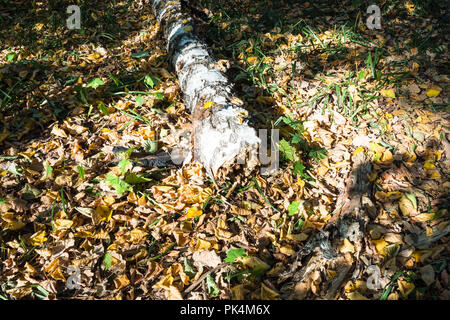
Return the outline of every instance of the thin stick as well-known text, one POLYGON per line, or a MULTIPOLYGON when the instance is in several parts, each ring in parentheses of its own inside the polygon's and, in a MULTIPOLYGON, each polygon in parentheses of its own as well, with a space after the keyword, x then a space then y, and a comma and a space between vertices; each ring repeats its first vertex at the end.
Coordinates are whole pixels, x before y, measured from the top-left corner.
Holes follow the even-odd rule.
POLYGON ((187 288, 185 289, 183 293, 186 294, 187 294, 201 284, 204 279, 210 274, 228 265, 228 263, 221 263, 216 267, 208 271, 201 276, 196 282, 192 284, 187 288))

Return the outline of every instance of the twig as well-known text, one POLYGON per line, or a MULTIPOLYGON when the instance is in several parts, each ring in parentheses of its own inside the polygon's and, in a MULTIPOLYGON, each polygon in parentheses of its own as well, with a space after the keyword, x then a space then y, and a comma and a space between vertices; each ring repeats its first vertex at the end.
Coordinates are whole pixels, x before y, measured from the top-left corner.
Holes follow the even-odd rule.
POLYGON ((185 289, 183 293, 186 294, 187 294, 194 289, 200 284, 201 284, 204 279, 210 274, 228 265, 228 263, 221 263, 216 267, 208 271, 201 276, 196 282, 192 284, 187 288, 185 289))

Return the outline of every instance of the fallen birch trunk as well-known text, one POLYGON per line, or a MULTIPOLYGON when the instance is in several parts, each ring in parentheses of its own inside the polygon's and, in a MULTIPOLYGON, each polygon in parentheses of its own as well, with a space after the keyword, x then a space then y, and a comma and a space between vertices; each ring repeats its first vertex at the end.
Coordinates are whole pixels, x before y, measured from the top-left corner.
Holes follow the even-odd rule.
POLYGON ((221 166, 241 155, 247 148, 256 146, 260 141, 255 130, 248 125, 246 120, 248 113, 237 100, 232 97, 231 83, 214 65, 215 60, 208 51, 207 47, 193 32, 193 21, 182 9, 181 1, 157 0, 151 0, 153 12, 160 23, 161 29, 167 42, 167 50, 179 80, 179 84, 184 96, 184 103, 193 116, 192 136, 193 148, 192 152, 185 161, 185 163, 193 159, 203 164, 209 176, 213 177, 221 166))

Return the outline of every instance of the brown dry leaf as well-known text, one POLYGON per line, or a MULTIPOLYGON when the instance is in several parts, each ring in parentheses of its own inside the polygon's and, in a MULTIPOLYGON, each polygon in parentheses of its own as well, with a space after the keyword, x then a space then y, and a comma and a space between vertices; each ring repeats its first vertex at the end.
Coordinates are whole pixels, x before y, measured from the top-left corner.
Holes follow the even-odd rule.
POLYGON ((221 263, 221 259, 217 254, 215 251, 211 250, 212 251, 196 251, 192 256, 193 262, 194 260, 194 265, 199 268, 204 267, 209 267, 213 268, 217 266, 221 263))
POLYGON ((232 299, 235 300, 243 300, 245 299, 245 295, 249 292, 247 289, 246 290, 243 284, 238 284, 231 288, 232 294, 232 299))
POLYGON ((62 138, 66 138, 68 137, 65 131, 57 126, 54 126, 52 129, 51 134, 55 135, 62 138))
POLYGON ((421 276, 422 279, 426 284, 428 286, 435 282, 435 272, 433 267, 431 267, 433 266, 429 264, 419 269, 421 276))
POLYGON ((404 195, 400 198, 399 202, 399 206, 401 213, 402 211, 403 216, 413 216, 417 214, 417 210, 414 207, 413 203, 404 195))
POLYGON ((125 287, 131 283, 126 275, 127 274, 123 274, 114 279, 114 283, 117 291, 125 287))
POLYGON ((261 291, 260 296, 262 300, 274 300, 278 298, 279 294, 279 293, 271 289, 263 283, 261 285, 261 291))

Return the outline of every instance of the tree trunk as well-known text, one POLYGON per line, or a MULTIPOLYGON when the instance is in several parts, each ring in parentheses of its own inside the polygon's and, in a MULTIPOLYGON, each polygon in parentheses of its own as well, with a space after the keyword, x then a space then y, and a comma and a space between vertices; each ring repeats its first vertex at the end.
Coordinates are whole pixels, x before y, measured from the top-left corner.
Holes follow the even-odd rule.
POLYGON ((152 8, 155 15, 160 24, 167 43, 167 50, 179 80, 179 84, 184 96, 184 103, 193 116, 192 134, 193 150, 185 163, 193 158, 203 164, 209 176, 213 177, 219 168, 227 162, 232 161, 250 147, 254 147, 261 142, 254 129, 249 126, 246 120, 248 113, 243 107, 239 99, 233 98, 231 84, 215 65, 215 61, 204 42, 199 39, 193 32, 193 20, 182 9, 181 1, 159 0, 151 0, 152 8))

